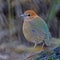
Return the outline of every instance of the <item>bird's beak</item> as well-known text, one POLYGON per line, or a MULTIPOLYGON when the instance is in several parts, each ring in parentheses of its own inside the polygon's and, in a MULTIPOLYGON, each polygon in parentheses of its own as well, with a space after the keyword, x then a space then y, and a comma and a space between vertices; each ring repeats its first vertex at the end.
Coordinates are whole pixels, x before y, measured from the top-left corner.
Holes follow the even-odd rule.
POLYGON ((28 15, 24 14, 19 15, 22 17, 26 17, 28 15))

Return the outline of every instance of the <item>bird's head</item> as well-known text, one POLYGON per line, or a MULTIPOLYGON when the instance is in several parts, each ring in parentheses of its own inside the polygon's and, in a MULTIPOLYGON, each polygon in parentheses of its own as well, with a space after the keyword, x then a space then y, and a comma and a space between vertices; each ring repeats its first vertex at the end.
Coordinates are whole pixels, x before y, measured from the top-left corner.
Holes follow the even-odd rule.
POLYGON ((32 10, 28 10, 23 13, 25 14, 20 15, 24 17, 24 20, 28 20, 28 21, 33 19, 39 16, 32 10))

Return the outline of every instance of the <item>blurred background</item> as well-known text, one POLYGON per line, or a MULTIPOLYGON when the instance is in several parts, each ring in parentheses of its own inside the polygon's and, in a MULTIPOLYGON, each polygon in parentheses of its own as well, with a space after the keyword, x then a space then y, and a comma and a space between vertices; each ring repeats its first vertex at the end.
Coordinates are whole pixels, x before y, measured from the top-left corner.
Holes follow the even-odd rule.
POLYGON ((31 9, 35 11, 38 15, 44 19, 48 25, 50 32, 52 36, 53 37, 60 38, 60 1, 58 0, 0 0, 0 44, 3 42, 20 41, 20 43, 24 43, 25 41, 24 42, 25 38, 22 31, 23 20, 24 19, 20 17, 21 14, 25 12, 24 11, 31 9))
POLYGON ((33 44, 27 41, 26 40, 24 36, 22 31, 23 19, 23 18, 19 16, 23 13, 24 13, 24 11, 31 9, 35 11, 38 15, 44 19, 48 25, 48 27, 52 36, 52 37, 56 38, 60 38, 60 0, 0 0, 0 45, 2 45, 2 43, 4 48, 5 45, 4 44, 9 43, 10 43, 10 46, 13 46, 11 45, 15 46, 19 44, 23 44, 27 45, 27 46, 31 44, 31 45, 33 44))

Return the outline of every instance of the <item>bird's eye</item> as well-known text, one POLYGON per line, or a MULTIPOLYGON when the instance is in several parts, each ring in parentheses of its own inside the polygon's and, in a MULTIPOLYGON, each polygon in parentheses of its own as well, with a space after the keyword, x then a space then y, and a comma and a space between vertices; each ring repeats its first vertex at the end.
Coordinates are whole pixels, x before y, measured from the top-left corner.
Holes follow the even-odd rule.
POLYGON ((30 14, 27 15, 30 16, 30 14))

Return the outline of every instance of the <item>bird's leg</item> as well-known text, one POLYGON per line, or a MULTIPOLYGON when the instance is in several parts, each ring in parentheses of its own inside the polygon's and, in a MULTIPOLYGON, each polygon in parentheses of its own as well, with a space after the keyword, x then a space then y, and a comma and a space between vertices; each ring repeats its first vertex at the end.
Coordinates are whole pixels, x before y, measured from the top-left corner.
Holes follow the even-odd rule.
POLYGON ((42 48, 44 48, 45 43, 43 41, 42 48))
POLYGON ((43 48, 47 46, 45 42, 46 41, 43 41, 42 48, 43 48))
POLYGON ((37 46, 37 43, 35 43, 34 48, 37 46))

